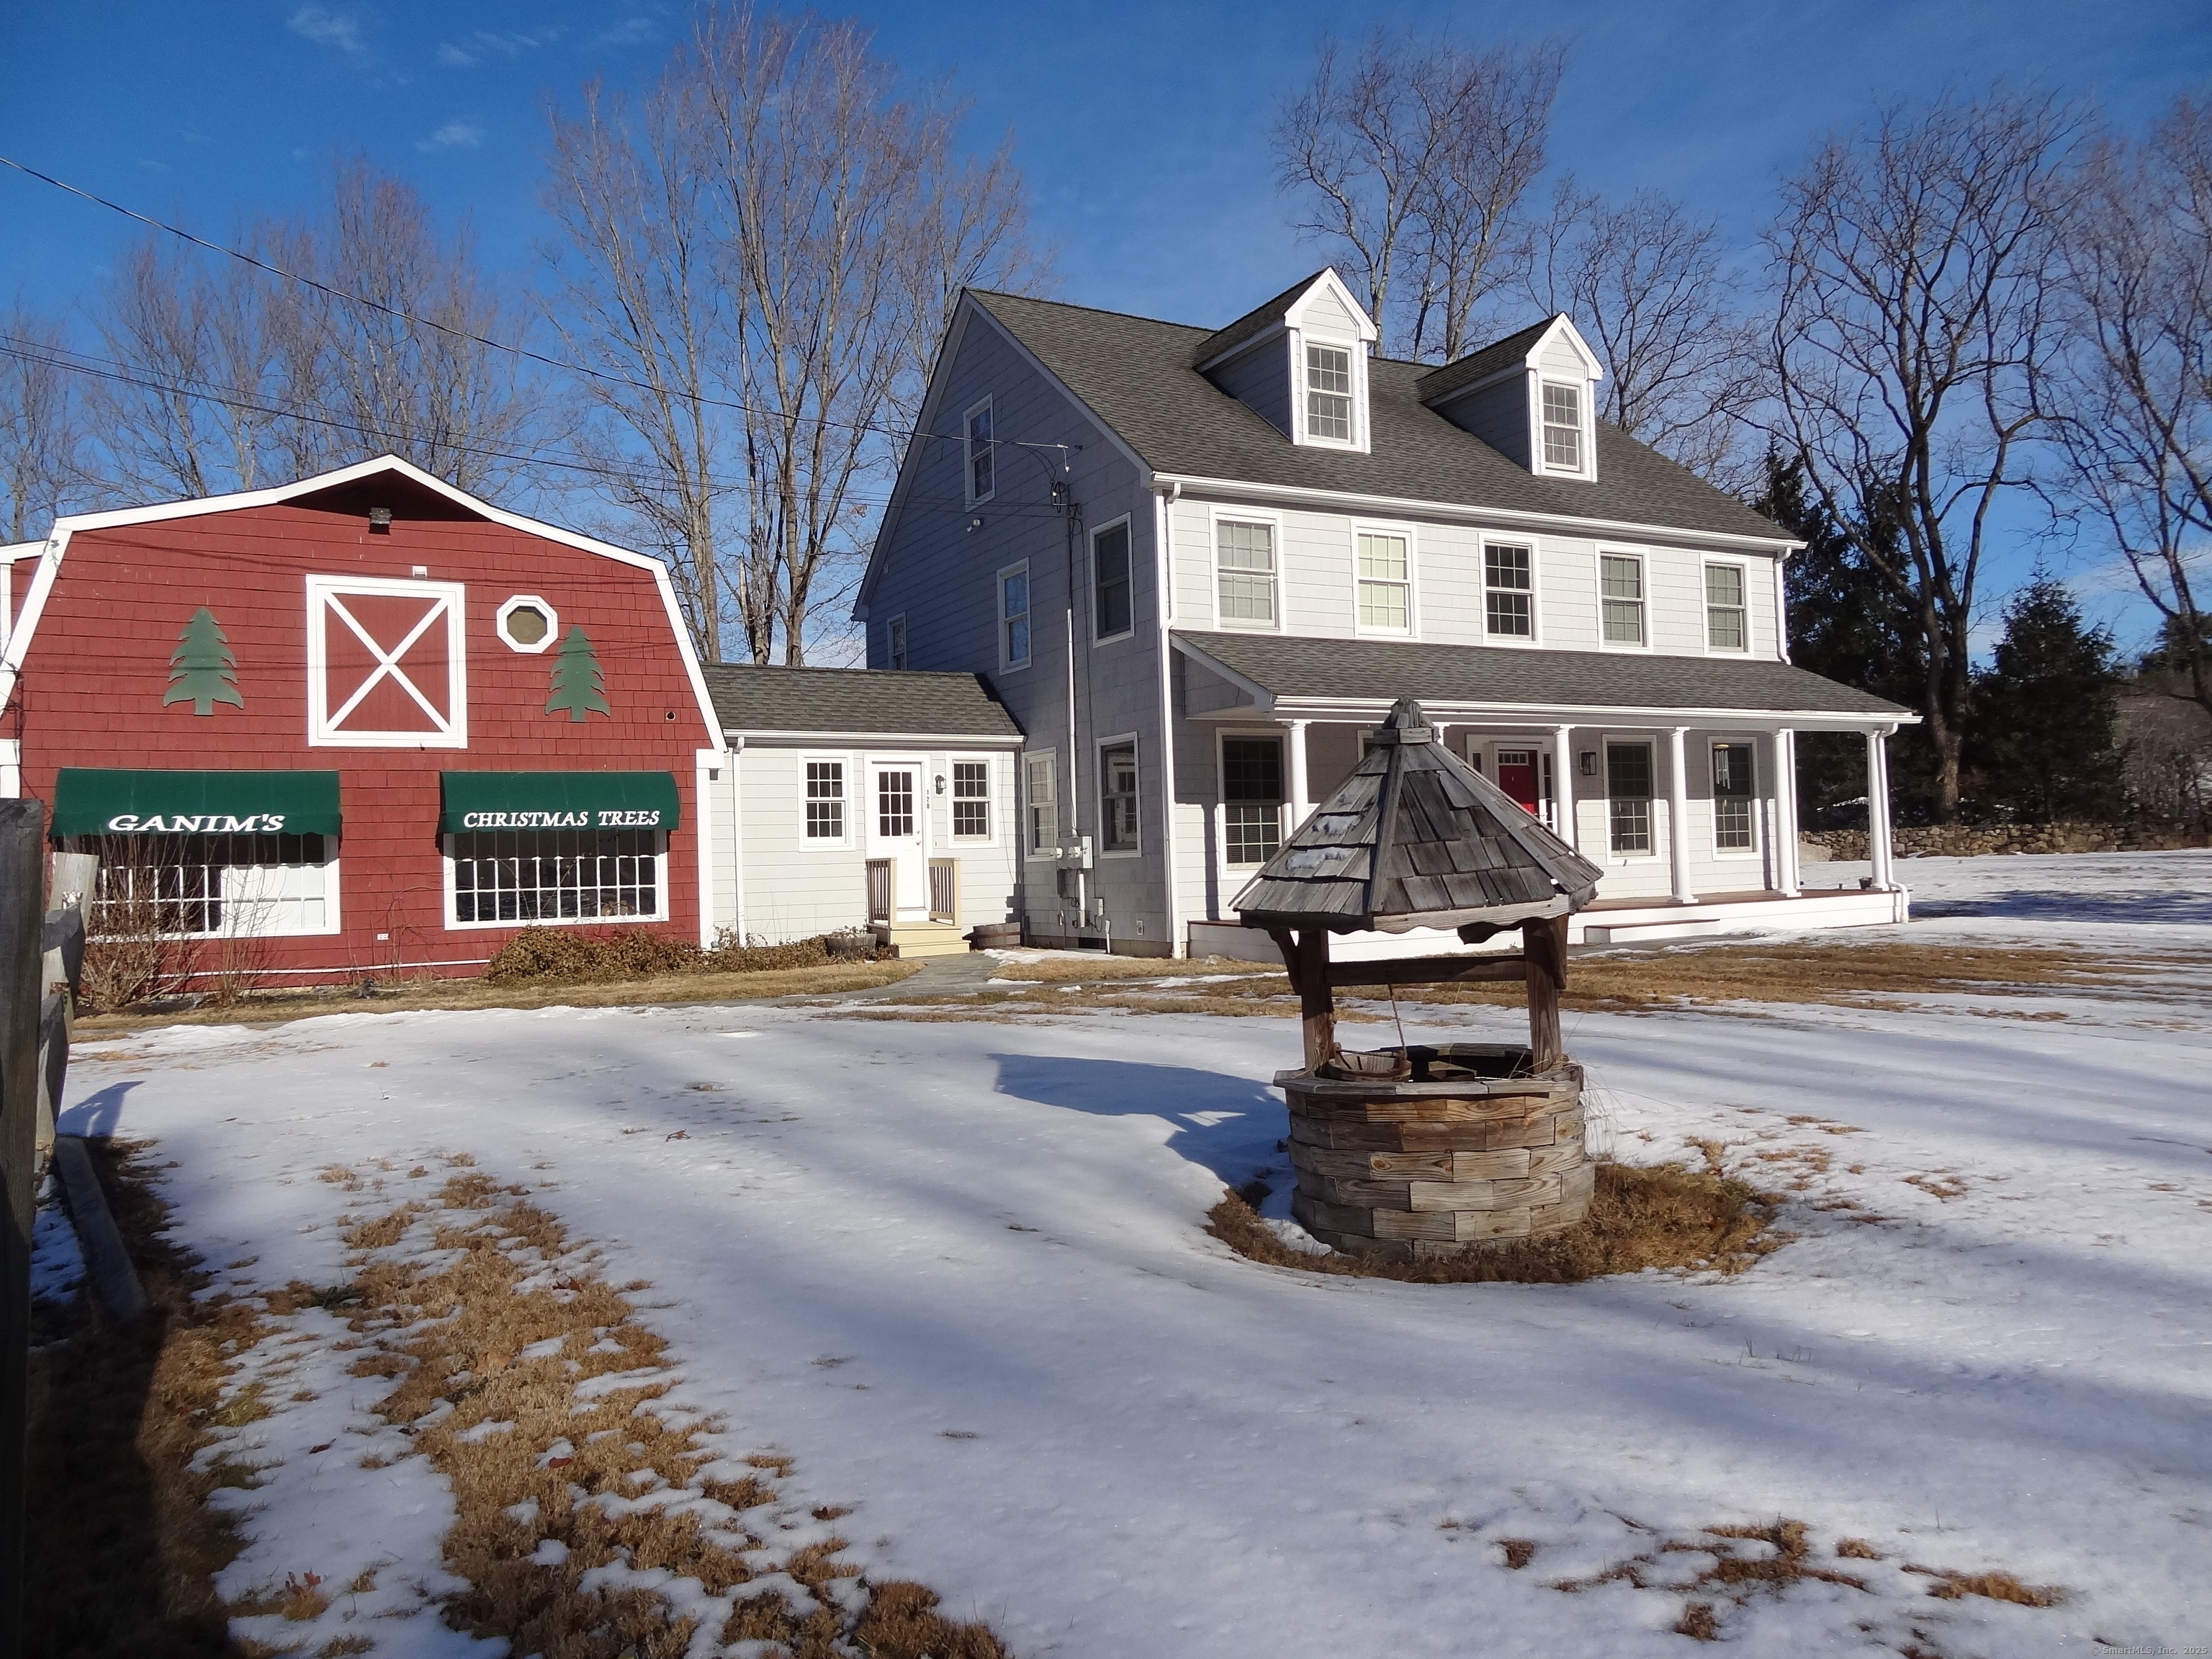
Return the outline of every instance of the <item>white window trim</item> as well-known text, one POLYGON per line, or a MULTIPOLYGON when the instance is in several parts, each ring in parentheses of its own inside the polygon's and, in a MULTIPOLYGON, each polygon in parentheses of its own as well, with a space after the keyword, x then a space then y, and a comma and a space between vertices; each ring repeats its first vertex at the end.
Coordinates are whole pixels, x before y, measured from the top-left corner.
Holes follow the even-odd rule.
POLYGON ((308 746, 314 747, 434 749, 467 747, 467 717, 465 584, 422 580, 308 574, 306 578, 308 746), (348 596, 432 598, 443 603, 447 634, 447 719, 442 729, 419 732, 342 732, 331 730, 328 704, 326 623, 347 624, 331 615, 329 601, 340 603, 348 596))
MULTIPOLYGON (((1352 620, 1355 634, 1361 636, 1412 640, 1420 637, 1420 617, 1419 572, 1420 547, 1413 525, 1369 520, 1355 520, 1351 524, 1348 540, 1352 583, 1352 620), (1359 620, 1359 568, 1358 539, 1364 534, 1403 538, 1407 548, 1407 624, 1403 629, 1369 627, 1359 620)), ((1279 584, 1280 559, 1279 552, 1279 584)))
POLYGON ((1000 844, 998 805, 1000 802, 1000 779, 995 755, 991 752, 949 751, 945 757, 947 787, 944 843, 947 848, 993 848, 1000 844), (955 833, 957 797, 953 768, 956 764, 978 763, 985 765, 987 818, 988 830, 984 836, 963 836, 955 833))
POLYGON ((498 930, 517 931, 531 927, 639 926, 671 921, 671 868, 670 833, 665 830, 653 832, 658 839, 656 880, 657 913, 648 915, 577 917, 532 921, 461 921, 458 920, 457 860, 452 850, 453 834, 441 834, 442 873, 442 928, 453 933, 498 930))
POLYGON ((1023 560, 998 569, 993 585, 994 626, 1000 670, 1007 672, 1026 670, 1035 659, 1036 605, 1029 560, 1023 560), (1028 623, 1030 654, 1016 661, 1007 656, 1007 624, 1011 619, 1005 611, 1005 589, 1006 579, 1018 574, 1024 577, 1028 608, 1024 615, 1028 623))
POLYGON ((1600 544, 1595 547, 1590 568, 1594 584, 1595 621, 1598 647, 1603 651, 1649 653, 1654 650, 1655 627, 1654 603, 1652 594, 1652 561, 1648 550, 1600 544), (1638 645, 1609 641, 1606 635, 1604 609, 1603 560, 1609 557, 1635 559, 1641 574, 1644 641, 1638 645))
MULTIPOLYGON (((336 854, 312 867, 322 872, 325 882, 325 924, 313 928, 264 928, 246 932, 214 931, 162 934, 161 938, 195 941, 247 940, 329 937, 344 932, 341 905, 343 889, 340 854, 336 854)), ((323 837, 331 847, 339 846, 342 838, 336 834, 323 837)), ((268 866, 231 866, 221 867, 251 868, 268 866)), ((90 936, 96 940, 106 937, 95 933, 90 936)), ((216 969, 203 972, 220 971, 219 963, 216 969)))
POLYGON ((1209 606, 1214 627, 1222 631, 1282 634, 1285 623, 1285 542, 1283 514, 1269 510, 1246 510, 1216 507, 1209 514, 1209 606), (1228 619, 1222 617, 1220 603, 1220 526, 1224 522, 1267 526, 1270 528, 1274 552, 1274 621, 1271 623, 1255 623, 1248 619, 1228 619))
MULTIPOLYGON (((1593 797, 1603 811, 1600 830, 1605 864, 1623 866, 1667 862, 1670 857, 1669 837, 1678 830, 1675 825, 1661 825, 1662 810, 1669 805, 1668 780, 1662 775, 1667 757, 1657 734, 1648 731, 1598 733, 1598 775, 1593 781, 1601 786, 1593 797), (1607 750, 1612 745, 1641 744, 1651 751, 1650 774, 1652 793, 1645 798, 1650 805, 1650 850, 1642 854, 1614 852, 1611 841, 1611 785, 1607 750)), ((1592 797, 1577 790, 1577 806, 1592 797)))
POLYGON ((962 418, 963 472, 963 495, 967 506, 973 507, 988 501, 995 496, 996 471, 996 423, 993 397, 988 395, 964 410, 962 418), (975 442, 969 435, 974 417, 980 413, 990 415, 992 426, 992 489, 979 495, 973 490, 974 476, 975 442))
POLYGON ((1367 453, 1370 447, 1369 388, 1366 346, 1356 335, 1309 331, 1302 326, 1292 326, 1286 330, 1291 349, 1292 416, 1297 442, 1303 446, 1352 453, 1367 453), (1309 427, 1309 372, 1305 348, 1310 344, 1346 352, 1351 366, 1352 437, 1348 440, 1317 435, 1309 427))
POLYGON ((1594 383, 1586 378, 1564 376, 1536 368, 1528 374, 1528 410, 1532 471, 1539 475, 1594 482, 1595 476, 1594 415, 1595 404, 1594 383), (1581 466, 1571 468, 1552 465, 1545 458, 1542 388, 1547 383, 1577 392, 1580 428, 1581 466))
POLYGON ((1018 751, 1021 758, 1018 791, 1016 834, 1024 860, 1030 861, 1054 861, 1059 858, 1058 842, 1049 850, 1031 846, 1029 833, 1029 814, 1032 805, 1030 791, 1030 767, 1042 761, 1054 779, 1055 822, 1064 844, 1067 825, 1065 816, 1065 803, 1059 793, 1056 750, 1052 749, 1024 750, 1018 751))
POLYGON ((1747 562, 1729 558, 1705 556, 1700 560, 1698 569, 1698 599, 1702 633, 1706 653, 1730 659, 1740 659, 1753 656, 1752 589, 1747 562), (1711 617, 1712 607, 1707 592, 1705 570, 1717 566, 1734 568, 1739 574, 1742 600, 1740 609, 1743 617, 1743 645, 1740 647, 1717 647, 1712 641, 1711 617))
POLYGON ((1095 647, 1133 638, 1136 631, 1135 581, 1136 562, 1133 515, 1126 514, 1089 532, 1091 645, 1095 647), (1118 527, 1126 530, 1129 548, 1127 576, 1130 626, 1111 635, 1098 635, 1098 578, 1097 543, 1100 537, 1118 527))
POLYGON ((886 666, 895 671, 905 671, 908 663, 900 659, 909 655, 906 635, 906 616, 902 611, 887 619, 885 624, 886 666))
POLYGON ((534 594, 516 594, 501 605, 495 614, 495 631, 501 643, 516 653, 526 654, 542 654, 559 641, 559 617, 554 607, 541 597, 534 594), (538 609, 546 617, 547 632, 536 644, 526 644, 512 639, 507 633, 507 621, 514 611, 526 606, 538 609))
POLYGON ((1291 732, 1279 726, 1233 726, 1216 728, 1214 738, 1214 853, 1218 867, 1225 871, 1250 872, 1263 867, 1261 864, 1231 863, 1227 850, 1227 808, 1231 804, 1225 799, 1225 773, 1224 739, 1271 738, 1279 743, 1283 757, 1285 799, 1279 806, 1278 848, 1295 826, 1285 822, 1291 802, 1288 799, 1291 732))
POLYGON ((1761 860, 1766 854, 1765 796, 1760 787, 1766 768, 1759 757, 1761 744, 1755 735, 1708 732, 1703 738, 1705 796, 1708 811, 1707 840, 1711 858, 1720 862, 1746 862, 1761 860), (1749 796, 1752 842, 1748 848, 1722 848, 1717 842, 1717 804, 1720 798, 1712 787, 1712 749, 1720 744, 1748 748, 1753 773, 1753 791, 1749 796))
POLYGON ((1144 806, 1142 746, 1139 732, 1132 731, 1094 739, 1092 746, 1093 778, 1099 810, 1098 833, 1096 839, 1097 856, 1101 861, 1142 859, 1146 853, 1146 842, 1144 806), (1137 844, 1133 848, 1108 850, 1105 846, 1105 793, 1102 759, 1107 750, 1126 745, 1131 749, 1137 775, 1135 829, 1137 844))
POLYGON ((1478 538, 1476 629, 1482 645, 1516 648, 1539 648, 1544 637, 1543 586, 1541 574, 1544 549, 1537 538, 1485 533, 1478 538), (1525 547, 1529 554, 1530 578, 1530 635, 1524 636, 1491 634, 1489 628, 1487 605, 1487 553, 1492 545, 1525 547))
POLYGON ((803 852, 834 853, 848 852, 854 848, 854 799, 853 781, 855 774, 854 757, 849 753, 802 751, 797 755, 795 777, 798 811, 796 833, 799 848, 803 852), (842 767, 843 834, 837 838, 810 836, 807 832, 807 767, 811 763, 835 763, 842 767))

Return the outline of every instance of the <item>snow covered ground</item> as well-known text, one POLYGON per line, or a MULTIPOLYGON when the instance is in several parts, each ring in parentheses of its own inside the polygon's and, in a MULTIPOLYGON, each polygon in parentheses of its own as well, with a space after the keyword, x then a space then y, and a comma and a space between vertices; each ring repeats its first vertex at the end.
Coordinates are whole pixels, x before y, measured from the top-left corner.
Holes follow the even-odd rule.
MULTIPOLYGON (((2015 1656, 2212 1646, 2212 854, 1905 861, 1923 921, 1857 939, 2074 941, 2164 963, 2161 981, 2130 995, 1949 996, 1906 1013, 1819 1006, 1573 1020, 1568 1035, 1620 1157, 1655 1162, 1713 1136, 1811 1183, 1783 1220, 1801 1238, 1734 1279, 1649 1274, 1571 1286, 1424 1286, 1315 1277, 1238 1260, 1200 1230, 1224 1184, 1282 1164, 1283 1107, 1265 1080, 1296 1058, 1295 1025, 1281 1019, 1077 1014, 1015 1023, 846 1020, 792 1006, 335 1015, 271 1030, 175 1027, 78 1050, 64 1128, 157 1139, 182 1237, 235 1288, 348 1277, 333 1219, 352 1200, 316 1172, 464 1151, 498 1181, 526 1184, 640 1297, 683 1364, 680 1402, 720 1414, 733 1446, 789 1453, 808 1502, 847 1504, 860 1560, 932 1584, 955 1616, 987 1619, 1023 1656, 1686 1654, 1681 1596, 1617 1581, 1570 1595, 1552 1587, 1719 1525, 1806 1522, 1820 1565, 1865 1583, 1805 1583, 1723 1613, 1722 1635, 1747 1652, 2015 1656), (2057 1608, 1936 1598, 1910 1564, 2065 1586, 2057 1608), (1885 1560, 1834 1559, 1844 1537, 1868 1540, 1885 1560), (1522 1570, 1507 1566, 1506 1538, 1537 1545, 1522 1570)), ((416 1458, 360 1470, 377 1389, 299 1343, 319 1399, 252 1424, 237 1455, 268 1467, 227 1592, 311 1572, 338 1583, 380 1549, 402 1588, 368 1633, 381 1654, 494 1653, 435 1623, 443 1483, 416 1458)), ((1518 1015, 1480 1007, 1424 1011, 1424 1035, 1510 1030, 1518 1015)), ((1656 1576, 1687 1578, 1708 1557, 1661 1553, 1656 1576)))

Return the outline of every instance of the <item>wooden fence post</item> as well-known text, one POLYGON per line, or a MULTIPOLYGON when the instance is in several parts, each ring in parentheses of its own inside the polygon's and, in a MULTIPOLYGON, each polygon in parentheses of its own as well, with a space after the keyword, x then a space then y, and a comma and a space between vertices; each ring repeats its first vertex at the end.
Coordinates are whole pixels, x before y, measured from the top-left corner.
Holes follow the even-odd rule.
POLYGON ((39 1030, 43 988, 39 984, 46 896, 45 869, 46 807, 37 800, 0 800, 0 1190, 4 1192, 5 1216, 0 1218, 0 1655, 20 1652, 24 1589, 24 1544, 33 1184, 40 1087, 39 1030))

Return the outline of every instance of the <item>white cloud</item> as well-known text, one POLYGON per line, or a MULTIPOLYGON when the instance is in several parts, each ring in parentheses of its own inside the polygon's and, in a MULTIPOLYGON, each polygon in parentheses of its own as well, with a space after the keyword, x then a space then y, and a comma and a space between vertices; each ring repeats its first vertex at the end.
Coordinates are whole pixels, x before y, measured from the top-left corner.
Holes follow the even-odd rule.
POLYGON ((301 8, 289 20, 289 27, 295 33, 318 44, 335 46, 348 52, 360 51, 359 24, 357 18, 349 14, 331 11, 321 6, 310 4, 301 8))
POLYGON ((659 31, 652 19, 642 16, 633 16, 593 37, 595 45, 626 45, 643 43, 656 38, 659 31))
POLYGON ((491 54, 514 58, 539 48, 560 38, 564 30, 558 27, 531 33, 515 32, 501 33, 483 30, 474 31, 458 42, 441 42, 434 58, 439 65, 449 68, 472 67, 491 54))
POLYGON ((443 67, 458 68, 472 66, 477 60, 467 52, 448 42, 440 46, 436 54, 436 62, 443 67))
POLYGON ((481 125, 464 121, 454 121, 443 125, 424 139, 418 141, 416 147, 420 152, 447 149, 473 149, 480 146, 485 131, 481 125))

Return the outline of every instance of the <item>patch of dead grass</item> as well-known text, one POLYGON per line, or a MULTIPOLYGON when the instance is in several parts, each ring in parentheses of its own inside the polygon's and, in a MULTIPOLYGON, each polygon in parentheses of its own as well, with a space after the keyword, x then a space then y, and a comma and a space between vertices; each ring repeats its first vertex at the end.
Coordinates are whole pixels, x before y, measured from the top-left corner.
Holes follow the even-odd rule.
POLYGON ((2067 1594, 2062 1586, 2031 1586, 2009 1571, 1990 1571, 1972 1574, 1907 1564, 1902 1571, 1936 1579, 1929 1588, 1930 1595, 1952 1601, 1972 1595, 2030 1607, 2045 1608, 2063 1603, 2067 1594))
POLYGON ((596 1272, 591 1250, 573 1246, 556 1220, 517 1189, 472 1170, 450 1177, 434 1196, 349 1225, 359 1303, 348 1322, 367 1346, 354 1371, 393 1379, 377 1414, 412 1431, 415 1445, 451 1483, 459 1518, 444 1543, 447 1565, 470 1586, 445 1606, 453 1627, 547 1659, 607 1659, 683 1653, 695 1643, 775 1642, 796 1659, 861 1651, 890 1659, 1004 1659, 1004 1650, 985 1626, 948 1620, 923 1585, 866 1581, 830 1523, 845 1510, 828 1504, 801 1515, 778 1493, 794 1462, 775 1452, 730 1462, 703 1443, 716 1425, 654 1408, 672 1385, 668 1346, 596 1272), (661 1574, 693 1581, 706 1595, 732 1598, 720 1628, 708 1632, 659 1592, 661 1574), (732 1595, 761 1577, 759 1551, 771 1552, 780 1577, 750 1599, 732 1595), (425 1259, 410 1241, 439 1252, 425 1259))
POLYGON ((1740 1273, 1790 1237, 1771 1229, 1777 1202, 1742 1180, 1710 1170, 1694 1171, 1677 1164, 1643 1167, 1601 1163, 1589 1214, 1582 1224, 1540 1239, 1509 1241, 1455 1257, 1399 1261, 1340 1252, 1318 1256, 1291 1247, 1257 1217, 1246 1200, 1230 1193, 1209 1212, 1207 1231, 1241 1255, 1263 1264, 1334 1276, 1376 1277, 1413 1283, 1574 1283, 1604 1275, 1659 1268, 1740 1273))
POLYGON ((532 1010, 552 1006, 593 1007, 712 1003, 844 993, 895 983, 920 970, 921 960, 847 963, 806 969, 720 974, 673 974, 621 982, 545 985, 524 982, 493 986, 479 979, 422 980, 399 982, 365 1000, 343 993, 261 994, 227 1008, 209 1007, 165 1013, 117 1013, 83 1017, 74 1028, 80 1041, 177 1024, 240 1024, 258 1028, 335 1013, 363 1012, 469 1011, 495 1008, 532 1010))

